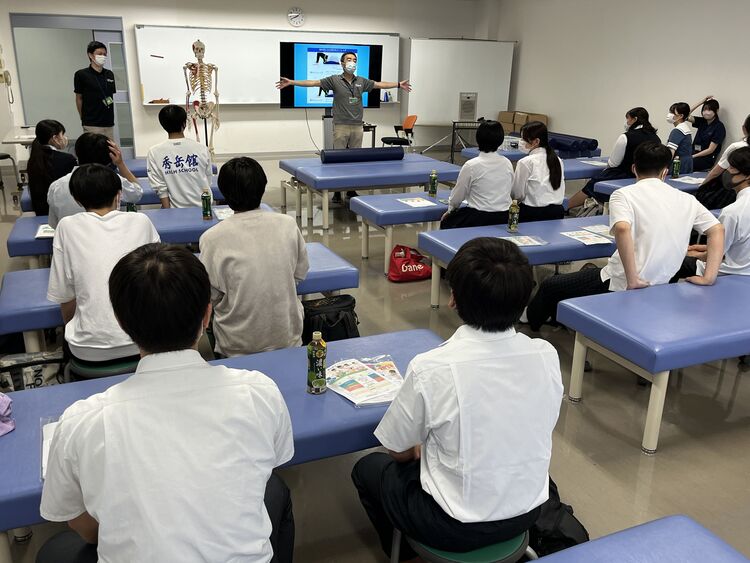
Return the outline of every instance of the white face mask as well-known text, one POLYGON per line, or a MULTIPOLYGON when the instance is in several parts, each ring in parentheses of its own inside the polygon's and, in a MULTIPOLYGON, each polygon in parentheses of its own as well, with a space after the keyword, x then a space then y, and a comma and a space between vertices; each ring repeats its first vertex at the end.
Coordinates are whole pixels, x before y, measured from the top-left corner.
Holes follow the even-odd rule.
POLYGON ((669 124, 674 124, 675 122, 675 114, 671 113, 668 113, 666 119, 669 124))
POLYGON ((704 118, 705 119, 709 121, 714 119, 715 117, 715 113, 712 111, 705 111, 701 113, 704 118))
POLYGON ((106 62, 108 58, 104 55, 95 55, 94 60, 95 58, 95 63, 99 65, 99 66, 103 66, 106 62))
POLYGON ((347 62, 345 65, 345 70, 353 75, 356 70, 357 67, 355 62, 347 62))
POLYGON ((531 147, 528 142, 527 142, 523 139, 519 141, 519 147, 518 147, 520 151, 527 154, 531 151, 531 147))
POLYGON ((627 132, 629 131, 630 127, 630 126, 626 120, 624 123, 624 131, 627 132))

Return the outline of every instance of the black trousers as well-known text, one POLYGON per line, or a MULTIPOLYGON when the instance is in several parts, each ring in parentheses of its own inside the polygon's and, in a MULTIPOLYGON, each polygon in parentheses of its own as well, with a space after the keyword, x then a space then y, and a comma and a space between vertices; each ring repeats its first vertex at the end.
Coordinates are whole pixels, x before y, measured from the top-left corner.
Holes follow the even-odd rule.
MULTIPOLYGON (((270 478, 266 487, 264 502, 272 524, 272 531, 270 540, 274 553, 272 563, 291 563, 293 559, 294 537, 295 533, 291 497, 288 487, 280 477, 274 473, 270 478)), ((94 563, 98 562, 97 547, 86 543, 75 531, 64 531, 53 537, 45 543, 37 554, 36 563, 94 563)), ((201 541, 198 537, 194 541, 201 541)))
POLYGON ((681 279, 682 279, 694 276, 697 274, 697 258, 693 257, 686 256, 683 261, 682 265, 676 274, 671 278, 669 283, 675 283, 681 279))
MULTIPOLYGON (((422 489, 420 478, 420 462, 398 463, 385 453, 373 453, 361 458, 352 471, 352 479, 365 509, 379 536, 383 551, 390 557, 394 528, 399 529, 404 535, 434 548, 456 552, 466 552, 516 537, 530 528, 537 519, 540 512, 539 507, 526 514, 511 519, 493 522, 463 523, 447 515, 431 496, 422 489)), ((412 559, 417 555, 403 538, 400 553, 400 561, 412 559)))
POLYGON ((462 207, 451 212, 441 223, 440 228, 445 229, 507 224, 508 220, 508 211, 491 212, 483 211, 469 207, 462 207))
POLYGON ((534 207, 525 205, 521 202, 520 207, 519 222, 524 223, 548 220, 563 219, 565 211, 563 205, 550 205, 542 207, 534 207))
POLYGON ((609 289, 609 280, 602 282, 600 277, 601 267, 583 269, 577 272, 551 276, 543 281, 536 294, 527 307, 527 318, 532 330, 538 331, 544 323, 551 319, 555 323, 558 303, 571 298, 606 293, 609 289))

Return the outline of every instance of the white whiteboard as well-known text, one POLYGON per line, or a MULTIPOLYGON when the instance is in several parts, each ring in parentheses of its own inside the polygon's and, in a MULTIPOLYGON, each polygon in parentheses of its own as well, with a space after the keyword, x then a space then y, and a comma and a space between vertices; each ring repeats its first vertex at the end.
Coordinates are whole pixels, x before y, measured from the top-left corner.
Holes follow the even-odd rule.
POLYGON ((447 39, 412 39, 410 53, 410 80, 414 90, 408 95, 408 113, 418 115, 418 125, 448 125, 459 118, 459 93, 464 92, 477 92, 477 118, 497 119, 497 112, 507 110, 510 86, 514 46, 513 42, 447 39))
MULTIPOLYGON (((399 38, 396 34, 333 33, 269 30, 200 28, 135 25, 142 102, 145 106, 153 99, 169 99, 171 103, 184 104, 186 91, 183 64, 195 60, 191 44, 199 38, 206 46, 205 62, 219 66, 218 89, 221 104, 279 104, 280 98, 274 83, 279 79, 280 59, 279 42, 316 42, 383 45, 382 81, 398 81, 399 38)), ((398 90, 389 91, 397 101, 398 90)))

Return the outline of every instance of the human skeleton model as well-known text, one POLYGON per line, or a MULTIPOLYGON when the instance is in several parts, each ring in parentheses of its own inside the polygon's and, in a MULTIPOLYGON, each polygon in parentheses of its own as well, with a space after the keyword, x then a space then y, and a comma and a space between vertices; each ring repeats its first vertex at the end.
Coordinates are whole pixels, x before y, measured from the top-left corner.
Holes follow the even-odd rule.
POLYGON ((186 100, 186 110, 193 123, 196 133, 196 140, 200 142, 197 124, 197 118, 203 119, 205 125, 209 119, 211 123, 210 136, 206 129, 209 151, 213 160, 214 154, 213 137, 214 131, 220 128, 219 114, 218 73, 218 66, 204 62, 205 44, 198 40, 192 44, 192 49, 197 61, 186 63, 183 67, 187 87, 186 100), (197 97, 191 105, 191 96, 197 97), (212 94, 214 101, 208 99, 212 94))

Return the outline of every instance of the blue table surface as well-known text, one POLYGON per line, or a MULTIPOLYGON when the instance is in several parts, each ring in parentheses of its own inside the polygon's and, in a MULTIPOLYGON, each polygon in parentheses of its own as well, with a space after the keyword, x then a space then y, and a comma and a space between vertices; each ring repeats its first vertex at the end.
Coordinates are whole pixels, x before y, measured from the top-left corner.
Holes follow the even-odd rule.
MULTIPOLYGON (((527 154, 517 149, 509 149, 505 150, 499 149, 497 153, 507 158, 512 162, 516 162, 528 155, 527 154)), ((476 158, 480 152, 478 147, 469 147, 462 149, 461 154, 464 158, 469 159, 476 158)))
POLYGON ((506 237, 520 235, 538 237, 549 243, 545 245, 520 247, 532 265, 547 264, 565 261, 591 259, 611 256, 616 248, 614 238, 607 244, 587 245, 563 235, 560 233, 580 230, 587 226, 598 225, 609 225, 609 216, 593 216, 591 217, 520 223, 518 233, 508 233, 506 225, 486 226, 423 232, 418 234, 418 249, 447 264, 464 243, 477 237, 506 237))
MULTIPOLYGON (((137 177, 147 177, 147 163, 145 158, 136 158, 134 159, 125 159, 124 161, 126 165, 133 175, 137 177)), ((213 173, 216 174, 217 172, 217 167, 214 163, 212 166, 213 173)))
POLYGON ((401 194, 379 194, 354 197, 350 202, 350 210, 365 219, 370 223, 380 226, 395 225, 414 222, 438 221, 448 209, 447 204, 441 203, 440 199, 447 200, 451 191, 439 190, 436 198, 431 198, 424 192, 413 192, 401 194), (412 207, 400 200, 407 198, 423 198, 432 201, 437 205, 426 207, 412 207))
MULTIPOLYGON (((575 180, 584 179, 592 177, 595 173, 604 169, 604 167, 590 164, 583 161, 592 161, 607 162, 608 157, 594 156, 590 157, 572 158, 563 159, 564 177, 567 180, 575 180)), ((516 162, 526 156, 527 154, 515 149, 509 150, 498 150, 497 152, 508 159, 512 162, 516 162)), ((466 159, 476 158, 479 154, 479 149, 475 147, 462 149, 461 153, 466 159)))
MULTIPOLYGON (((50 271, 48 267, 4 273, 0 290, 0 335, 5 334, 63 326, 59 304, 48 301, 46 297, 50 271)), ((298 295, 326 292, 359 287, 359 270, 350 263, 336 254, 321 243, 306 243, 310 268, 306 277, 297 287, 298 295)))
POLYGON ((694 365, 720 359, 750 354, 750 300, 746 299, 750 291, 750 276, 719 276, 715 285, 706 287, 685 283, 659 285, 640 290, 622 291, 567 300, 558 305, 557 320, 652 373, 694 365))
MULTIPOLYGON (((610 195, 618 189, 636 184, 636 178, 628 178, 630 179, 608 180, 598 182, 594 184, 594 191, 598 193, 610 195)), ((669 176, 665 182, 678 190, 691 193, 698 190, 699 185, 677 181, 669 176)), ((690 174, 684 175, 681 177, 705 178, 708 172, 695 172, 690 174)))
MULTIPOLYGON (((151 186, 148 178, 138 177, 137 179, 143 190, 142 196, 138 203, 140 205, 158 205, 162 202, 151 186)), ((27 187, 22 192, 20 202, 21 210, 25 212, 33 211, 30 193, 27 187)), ((223 194, 218 188, 216 176, 214 176, 211 185, 211 189, 215 200, 224 200, 223 194)), ((124 208, 125 204, 123 201, 122 205, 124 208)))
MULTIPOLYGON (((211 362, 227 366, 261 371, 276 382, 289 409, 294 434, 295 454, 290 464, 296 464, 353 452, 379 445, 372 433, 386 410, 386 406, 357 408, 346 399, 330 391, 320 397, 306 393, 306 348, 299 347, 211 362)), ((40 476, 41 450, 41 420, 50 417, 57 417, 73 402, 104 390, 128 376, 115 376, 106 378, 10 393, 16 430, 0 438, 0 512, 0 531, 42 522, 39 509, 42 487, 40 476)), ((443 341, 430 330, 411 330, 328 343, 328 365, 343 359, 370 357, 389 353, 403 375, 414 356, 437 346, 443 341)))
POLYGON ((546 563, 664 563, 668 562, 697 563, 719 562, 724 563, 739 563, 750 561, 720 538, 687 516, 677 515, 663 518, 599 538, 538 559, 546 563))
MULTIPOLYGON (((168 209, 153 209, 140 211, 150 218, 163 242, 178 243, 197 243, 201 234, 219 222, 215 216, 210 220, 203 220, 201 208, 172 208, 168 209)), ((52 238, 39 239, 35 238, 38 227, 48 222, 48 216, 33 216, 31 217, 21 217, 16 220, 7 239, 7 247, 9 256, 31 256, 52 254, 52 238)), ((267 211, 275 211, 271 207, 261 202, 261 208, 267 211)), ((214 206, 219 210, 227 206, 214 206)))
POLYGON ((306 185, 317 190, 323 190, 424 184, 428 182, 431 170, 437 170, 439 181, 455 182, 461 167, 417 154, 406 154, 403 160, 388 161, 323 164, 317 159, 303 159, 281 160, 279 166, 306 185))

